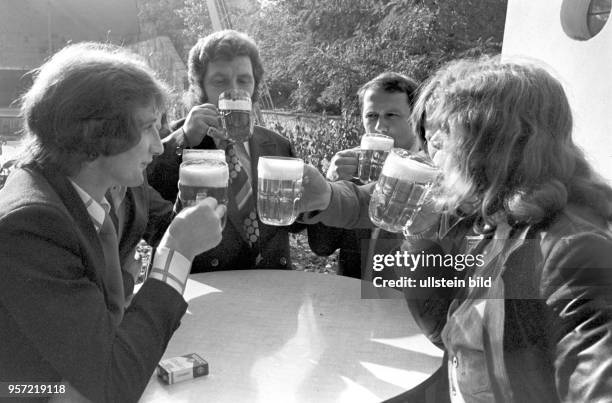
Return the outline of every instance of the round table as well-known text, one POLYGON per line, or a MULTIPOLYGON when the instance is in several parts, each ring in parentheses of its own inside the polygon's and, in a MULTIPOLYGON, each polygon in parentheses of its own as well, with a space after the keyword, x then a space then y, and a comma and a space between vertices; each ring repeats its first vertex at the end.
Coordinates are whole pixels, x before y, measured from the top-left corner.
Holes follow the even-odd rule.
POLYGON ((190 276, 184 296, 190 306, 167 348, 164 358, 196 352, 209 363, 209 375, 170 385, 163 384, 154 373, 140 402, 352 402, 377 402, 393 397, 420 384, 440 367, 442 352, 421 334, 403 299, 361 299, 361 281, 343 276, 298 271, 266 270, 238 270, 196 274, 190 276))

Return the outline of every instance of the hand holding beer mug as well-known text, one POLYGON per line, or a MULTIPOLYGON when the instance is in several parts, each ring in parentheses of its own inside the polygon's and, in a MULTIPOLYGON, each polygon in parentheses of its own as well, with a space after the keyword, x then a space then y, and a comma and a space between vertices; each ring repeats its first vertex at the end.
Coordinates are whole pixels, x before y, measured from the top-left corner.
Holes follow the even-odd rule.
POLYGON ((292 224, 298 216, 298 201, 300 200, 302 192, 302 179, 304 167, 304 161, 298 158, 282 157, 260 157, 258 164, 258 180, 257 207, 260 220, 264 223, 270 225, 283 226, 292 224))
POLYGON ((245 142, 251 137, 253 129, 253 120, 251 114, 252 105, 250 96, 246 91, 238 89, 231 89, 220 94, 218 102, 218 109, 220 114, 223 127, 226 132, 229 139, 239 143, 245 142))
POLYGON ((377 180, 380 174, 383 165, 389 152, 393 148, 394 142, 392 137, 383 134, 373 133, 365 133, 362 137, 358 155, 358 166, 357 177, 365 184, 372 182, 377 180))
POLYGON ((412 223, 428 198, 433 183, 439 172, 433 164, 421 157, 415 156, 403 149, 393 148, 385 162, 371 198, 369 208, 369 215, 372 222, 379 227, 387 231, 396 233, 403 232, 408 235, 416 235, 411 229, 412 223))
MULTIPOLYGON (((229 168, 226 162, 213 155, 208 157, 202 157, 182 162, 179 171, 179 193, 181 202, 184 207, 191 206, 208 197, 212 197, 217 200, 218 204, 227 206, 228 196, 229 168)), ((222 229, 225 226, 226 216, 224 216, 221 223, 222 229)))

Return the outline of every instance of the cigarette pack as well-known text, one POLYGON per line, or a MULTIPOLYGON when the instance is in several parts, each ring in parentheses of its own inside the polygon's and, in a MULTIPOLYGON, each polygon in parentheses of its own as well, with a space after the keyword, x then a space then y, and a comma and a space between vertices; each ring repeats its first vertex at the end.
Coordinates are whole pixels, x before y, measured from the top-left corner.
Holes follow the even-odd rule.
POLYGON ((173 384, 181 381, 203 376, 208 375, 209 371, 209 366, 207 362, 196 353, 192 353, 181 356, 165 359, 160 362, 157 367, 157 375, 167 384, 173 384))

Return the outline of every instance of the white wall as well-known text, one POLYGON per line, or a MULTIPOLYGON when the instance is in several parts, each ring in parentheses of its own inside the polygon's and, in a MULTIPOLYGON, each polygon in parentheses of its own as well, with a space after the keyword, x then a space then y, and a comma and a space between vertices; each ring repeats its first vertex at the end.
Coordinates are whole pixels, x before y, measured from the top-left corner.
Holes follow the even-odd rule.
POLYGON ((509 0, 508 5, 502 53, 504 57, 519 55, 538 59, 547 64, 563 83, 573 109, 575 126, 574 139, 585 151, 589 160, 597 170, 612 183, 612 17, 606 24, 600 33, 586 41, 574 40, 567 36, 561 25, 561 10, 562 0, 509 0))

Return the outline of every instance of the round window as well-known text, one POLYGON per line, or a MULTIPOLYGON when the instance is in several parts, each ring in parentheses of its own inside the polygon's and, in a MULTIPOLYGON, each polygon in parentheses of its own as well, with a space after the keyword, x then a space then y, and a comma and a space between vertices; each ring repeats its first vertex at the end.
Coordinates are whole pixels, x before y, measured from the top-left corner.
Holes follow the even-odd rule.
POLYGON ((580 40, 587 40, 595 36, 602 30, 609 18, 612 6, 612 0, 563 0, 561 8, 561 24, 566 34, 573 39, 580 40))

